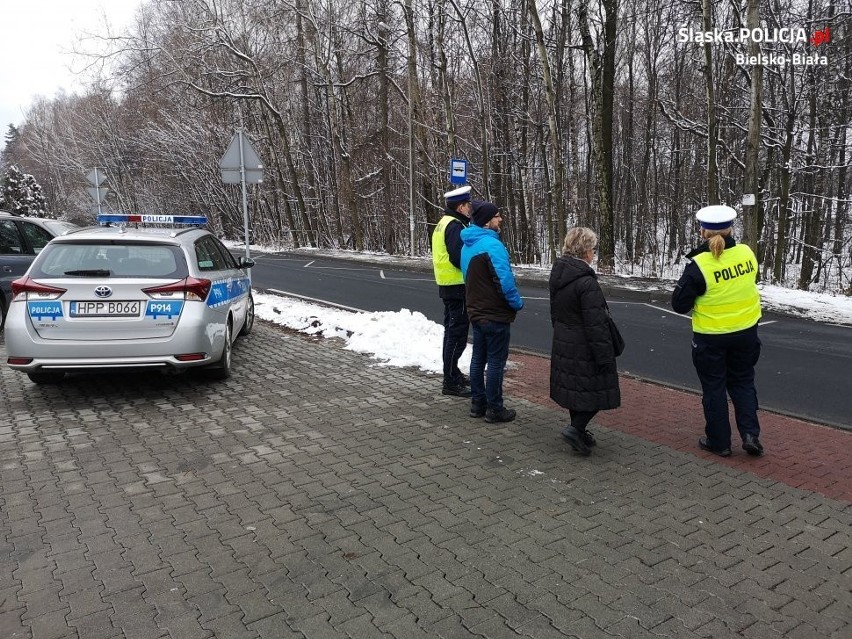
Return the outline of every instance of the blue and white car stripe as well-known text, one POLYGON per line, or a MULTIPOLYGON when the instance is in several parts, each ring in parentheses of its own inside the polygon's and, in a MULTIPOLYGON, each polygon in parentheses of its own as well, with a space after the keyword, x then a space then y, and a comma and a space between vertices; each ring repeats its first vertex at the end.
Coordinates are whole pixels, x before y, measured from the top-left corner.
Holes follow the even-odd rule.
POLYGON ((208 306, 215 308, 227 304, 232 300, 246 295, 250 291, 251 283, 250 278, 232 278, 225 280, 215 281, 212 286, 207 301, 208 306))

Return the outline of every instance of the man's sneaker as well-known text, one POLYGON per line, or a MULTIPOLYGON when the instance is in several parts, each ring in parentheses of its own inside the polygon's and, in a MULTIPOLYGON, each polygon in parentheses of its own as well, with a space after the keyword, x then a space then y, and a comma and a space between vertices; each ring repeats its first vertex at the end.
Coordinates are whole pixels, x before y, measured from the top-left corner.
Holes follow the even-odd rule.
POLYGON ((764 451, 763 447, 756 435, 746 434, 743 439, 743 448, 750 456, 762 456, 764 451))
POLYGON ((469 381, 469 377, 462 373, 460 374, 459 383, 461 385, 467 387, 470 385, 469 381))
POLYGON ((721 457, 730 457, 732 453, 730 447, 724 448, 715 448, 710 445, 708 438, 704 437, 699 439, 698 445, 701 449, 712 453, 721 457))
POLYGON ((487 411, 487 404, 481 404, 474 402, 471 403, 470 416, 472 418, 480 418, 485 416, 487 411))
POLYGON ((561 432, 562 437, 568 442, 574 451, 583 456, 589 456, 591 453, 591 449, 584 440, 584 433, 582 433, 572 426, 566 426, 561 432))
POLYGON ((471 394, 470 390, 463 385, 444 385, 442 389, 442 394, 445 395, 455 396, 465 398, 469 398, 471 394))
POLYGON ((513 409, 508 409, 504 407, 496 410, 490 408, 486 409, 485 418, 486 423, 497 423, 510 422, 514 420, 516 416, 516 411, 513 409))

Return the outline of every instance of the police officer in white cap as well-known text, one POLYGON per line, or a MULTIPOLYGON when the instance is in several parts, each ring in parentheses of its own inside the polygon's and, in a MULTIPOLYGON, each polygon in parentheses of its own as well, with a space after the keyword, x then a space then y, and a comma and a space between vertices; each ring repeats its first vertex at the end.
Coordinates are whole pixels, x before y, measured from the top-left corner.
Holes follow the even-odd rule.
POLYGON ((751 456, 761 456, 764 450, 759 440, 760 427, 757 415, 758 404, 754 381, 754 368, 760 356, 761 343, 758 337, 757 325, 761 315, 760 295, 757 287, 758 263, 753 251, 746 244, 738 244, 731 236, 732 224, 737 212, 724 204, 701 208, 696 215, 704 242, 687 256, 690 260, 672 294, 672 308, 679 313, 692 312, 692 358, 702 386, 706 436, 699 439, 699 448, 724 457, 731 456, 731 431, 727 398, 728 394, 734 406, 736 425, 742 439, 743 449, 751 456))
POLYGON ((443 217, 439 221, 432 235, 432 250, 434 274, 444 306, 444 334, 442 351, 443 365, 443 394, 461 397, 470 397, 467 378, 458 367, 458 362, 467 345, 470 324, 466 308, 464 279, 460 267, 462 241, 460 237, 461 231, 468 226, 472 212, 471 187, 467 185, 445 193, 446 206, 443 217))

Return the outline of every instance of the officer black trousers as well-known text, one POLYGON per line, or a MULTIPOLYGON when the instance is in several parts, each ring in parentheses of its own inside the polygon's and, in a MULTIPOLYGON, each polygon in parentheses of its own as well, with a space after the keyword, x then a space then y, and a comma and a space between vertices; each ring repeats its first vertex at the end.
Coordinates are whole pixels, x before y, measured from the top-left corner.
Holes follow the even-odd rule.
POLYGON ((731 430, 727 399, 728 394, 734 406, 736 425, 741 436, 748 434, 759 436, 760 430, 757 414, 758 404, 754 380, 754 368, 760 356, 761 344, 755 327, 733 333, 716 335, 694 333, 693 338, 692 358, 702 387, 703 395, 702 401, 705 419, 705 432, 711 446, 717 449, 729 448, 731 444, 731 430))
POLYGON ((462 374, 458 366, 458 362, 467 344, 470 323, 468 317, 464 298, 460 299, 444 299, 444 334, 442 355, 443 359, 443 386, 458 386, 462 380, 462 374))

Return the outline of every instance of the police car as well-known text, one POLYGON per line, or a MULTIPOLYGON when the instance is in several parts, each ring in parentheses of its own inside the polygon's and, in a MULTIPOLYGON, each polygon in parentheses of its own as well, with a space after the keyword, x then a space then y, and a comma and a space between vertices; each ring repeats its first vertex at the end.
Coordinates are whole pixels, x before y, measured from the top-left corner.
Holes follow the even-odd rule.
POLYGON ((41 251, 25 275, 12 283, 12 297, 4 333, 8 366, 26 373, 35 384, 57 383, 69 372, 148 368, 171 372, 202 367, 214 378, 225 379, 231 374, 233 343, 237 336, 250 333, 255 319, 249 270, 255 262, 245 257, 235 258, 213 234, 194 225, 181 228, 132 228, 130 224, 204 225, 206 218, 193 216, 100 215, 99 222, 119 225, 80 229, 54 239, 41 251))

